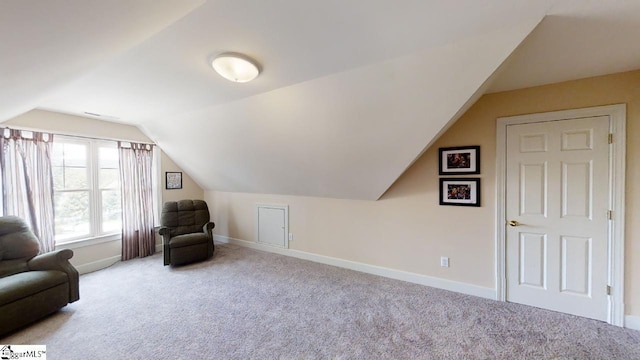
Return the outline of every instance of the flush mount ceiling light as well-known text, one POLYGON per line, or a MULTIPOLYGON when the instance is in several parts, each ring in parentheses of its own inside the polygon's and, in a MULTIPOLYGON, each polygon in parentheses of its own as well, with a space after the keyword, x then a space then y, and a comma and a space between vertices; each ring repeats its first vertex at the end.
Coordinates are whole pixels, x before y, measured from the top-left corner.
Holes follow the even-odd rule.
POLYGON ((253 80, 259 75, 260 71, 258 64, 250 58, 242 54, 234 53, 224 53, 215 57, 212 62, 212 66, 217 73, 230 81, 244 83, 253 80))

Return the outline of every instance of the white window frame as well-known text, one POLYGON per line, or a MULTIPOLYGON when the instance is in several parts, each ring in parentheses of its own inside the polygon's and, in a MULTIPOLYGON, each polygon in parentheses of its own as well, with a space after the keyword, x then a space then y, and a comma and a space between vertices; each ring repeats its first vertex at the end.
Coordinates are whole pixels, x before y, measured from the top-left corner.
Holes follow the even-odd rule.
MULTIPOLYGON (((53 144, 57 142, 83 144, 87 145, 87 158, 88 176, 87 181, 89 185, 89 214, 90 230, 89 234, 62 240, 56 240, 56 248, 60 249, 65 248, 77 248, 121 239, 121 231, 111 232, 102 232, 102 215, 101 192, 99 181, 99 148, 105 145, 114 146, 117 150, 117 142, 108 140, 58 135, 54 137, 53 144)), ((53 190, 55 193, 60 191, 53 190)))

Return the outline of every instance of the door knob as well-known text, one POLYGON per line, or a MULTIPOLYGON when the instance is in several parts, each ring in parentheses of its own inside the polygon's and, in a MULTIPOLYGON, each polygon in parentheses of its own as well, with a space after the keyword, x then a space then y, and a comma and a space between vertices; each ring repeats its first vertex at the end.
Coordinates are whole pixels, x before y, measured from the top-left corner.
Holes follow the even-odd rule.
POLYGON ((510 220, 508 223, 509 226, 515 227, 520 225, 520 223, 518 221, 514 220, 510 220))

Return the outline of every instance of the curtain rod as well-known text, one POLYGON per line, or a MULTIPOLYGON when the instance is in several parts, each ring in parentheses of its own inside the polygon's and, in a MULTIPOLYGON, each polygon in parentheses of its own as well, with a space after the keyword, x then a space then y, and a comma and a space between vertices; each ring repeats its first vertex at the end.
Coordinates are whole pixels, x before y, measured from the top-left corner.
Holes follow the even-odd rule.
POLYGON ((99 137, 94 137, 85 135, 69 134, 58 133, 51 131, 40 129, 25 127, 13 127, 6 126, 2 127, 2 131, 6 130, 4 129, 25 131, 38 132, 43 132, 51 134, 55 136, 60 136, 75 137, 89 139, 99 140, 114 141, 134 143, 157 146, 158 145, 153 142, 140 141, 134 140, 117 138, 99 137))

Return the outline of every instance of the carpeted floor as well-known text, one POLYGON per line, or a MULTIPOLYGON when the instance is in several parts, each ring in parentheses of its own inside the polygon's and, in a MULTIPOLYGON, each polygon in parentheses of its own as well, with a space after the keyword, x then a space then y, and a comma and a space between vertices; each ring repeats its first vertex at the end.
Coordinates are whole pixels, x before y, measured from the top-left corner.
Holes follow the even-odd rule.
POLYGON ((600 322, 514 304, 498 302, 356 272, 283 256, 230 245, 218 245, 213 260, 177 268, 163 267, 160 255, 116 264, 110 268, 82 276, 80 284, 81 300, 40 322, 0 340, 4 344, 46 344, 48 359, 640 359, 640 332, 616 327, 600 322))

